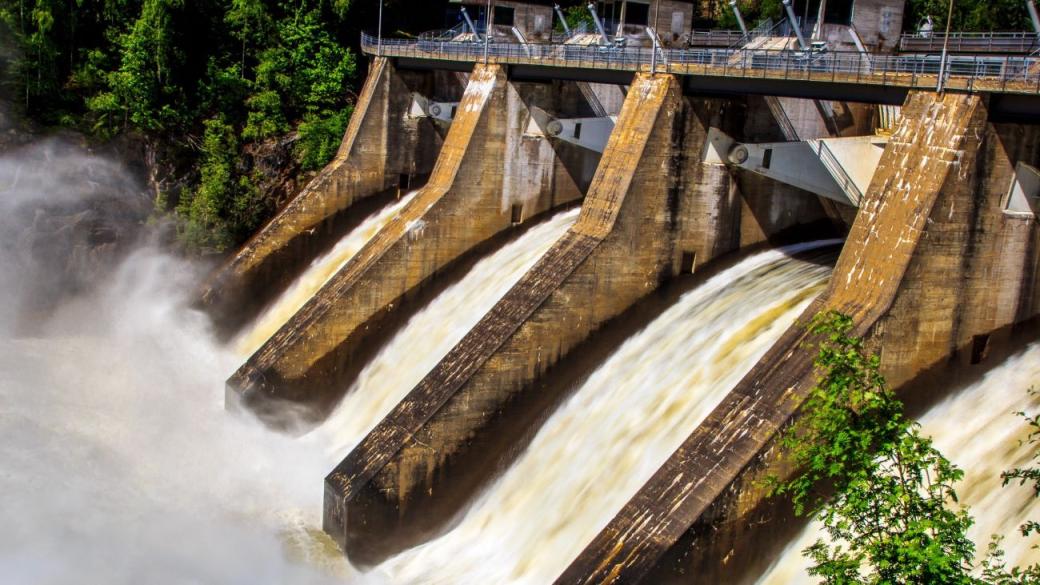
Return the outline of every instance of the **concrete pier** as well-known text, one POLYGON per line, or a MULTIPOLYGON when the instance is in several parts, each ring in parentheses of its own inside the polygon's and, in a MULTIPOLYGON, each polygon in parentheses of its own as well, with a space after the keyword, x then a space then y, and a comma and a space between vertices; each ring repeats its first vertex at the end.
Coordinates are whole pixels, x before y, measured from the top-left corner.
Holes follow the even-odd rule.
POLYGON ((408 116, 413 91, 449 100, 462 94, 462 85, 456 77, 445 73, 398 71, 386 58, 375 58, 338 151, 334 159, 234 255, 212 275, 202 291, 202 300, 221 327, 232 332, 256 315, 266 302, 276 297, 322 250, 331 246, 354 224, 373 210, 367 208, 357 217, 350 217, 349 210, 358 201, 399 188, 407 189, 412 182, 421 183, 431 172, 446 131, 425 118, 408 116))
POLYGON ((473 72, 430 179, 413 200, 392 220, 228 381, 229 400, 241 399, 263 414, 277 415, 278 405, 287 401, 325 412, 346 389, 358 349, 381 328, 382 323, 434 277, 470 251, 532 217, 582 196, 581 173, 595 166, 596 153, 559 156, 546 141, 526 141, 520 136, 526 125, 527 101, 539 99, 543 107, 555 106, 551 94, 580 96, 580 92, 552 91, 551 85, 509 83, 502 67, 480 65, 473 72))
POLYGON ((1036 221, 1032 215, 1016 216, 1005 211, 1005 198, 1017 162, 1037 160, 1040 135, 1035 129, 998 127, 987 123, 987 109, 980 97, 912 93, 903 109, 903 121, 887 147, 841 255, 830 286, 651 479, 558 579, 557 583, 677 583, 693 574, 706 581, 726 582, 732 567, 755 562, 755 531, 767 530, 776 508, 768 505, 760 481, 767 473, 782 472, 775 447, 778 431, 794 416, 815 379, 804 323, 819 311, 838 310, 855 318, 855 333, 881 349, 883 372, 896 387, 947 360, 982 360, 990 335, 1036 314, 1036 221))
POLYGON ((723 120, 723 100, 687 101, 674 77, 639 75, 633 83, 582 208, 578 222, 326 479, 324 527, 357 563, 369 564, 432 535, 475 493, 501 453, 492 446, 510 442, 497 434, 503 431, 503 421, 531 416, 520 406, 539 390, 535 382, 599 327, 632 306, 678 272, 691 269, 746 243, 759 243, 799 223, 823 220, 824 213, 815 197, 802 193, 778 200, 768 188, 756 197, 741 198, 725 165, 702 163, 709 123, 723 120), (771 213, 758 214, 746 210, 769 209, 771 213))

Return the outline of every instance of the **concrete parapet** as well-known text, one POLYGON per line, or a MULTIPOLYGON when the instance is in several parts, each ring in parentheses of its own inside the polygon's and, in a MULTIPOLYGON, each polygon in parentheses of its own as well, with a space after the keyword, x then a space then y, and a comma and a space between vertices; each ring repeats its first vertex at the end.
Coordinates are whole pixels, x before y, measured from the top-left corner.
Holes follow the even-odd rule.
POLYGON ((503 69, 497 66, 478 66, 473 72, 430 179, 420 192, 334 277, 228 381, 229 399, 241 398, 264 415, 268 401, 277 404, 286 401, 311 406, 321 413, 331 406, 347 386, 356 350, 372 337, 387 317, 438 273, 481 244, 528 218, 580 197, 582 192, 549 146, 521 144, 519 134, 526 123, 524 98, 538 88, 509 84, 503 69), (507 193, 502 185, 512 181, 514 189, 507 193), (502 160, 511 160, 512 168, 504 168, 502 160))
POLYGON ((837 310, 854 317, 856 332, 881 350, 883 372, 896 387, 948 359, 979 360, 989 334, 1035 315, 1037 244, 1036 218, 1004 214, 1004 201, 1016 160, 1037 160, 1040 131, 987 126, 987 109, 978 97, 916 93, 907 98, 900 127, 887 146, 826 291, 785 334, 558 579, 558 583, 676 582, 693 575, 708 582, 735 582, 735 568, 764 561, 753 550, 760 544, 755 537, 775 514, 759 481, 767 472, 782 472, 776 450, 778 431, 794 416, 814 381, 812 350, 803 325, 818 311, 837 310))
MULTIPOLYGON (((225 329, 234 329, 253 317, 266 302, 274 298, 322 249, 331 245, 350 227, 351 219, 343 212, 359 200, 400 187, 406 188, 414 176, 418 181, 430 173, 442 142, 441 131, 428 120, 408 116, 412 91, 450 95, 460 91, 457 80, 428 73, 397 71, 386 58, 375 58, 340 147, 334 159, 234 255, 210 277, 202 293, 202 299, 225 329)), ((365 209, 352 223, 359 221, 371 209, 365 209)))
POLYGON ((326 479, 324 527, 357 563, 367 564, 428 537, 467 502, 503 456, 501 444, 514 442, 499 434, 523 434, 512 421, 538 418, 526 410, 539 390, 537 381, 594 331, 658 288, 665 280, 742 246, 763 241, 788 228, 825 217, 814 196, 766 202, 768 196, 741 198, 725 165, 704 163, 702 154, 710 124, 720 122, 727 102, 717 100, 686 101, 674 77, 639 75, 631 87, 575 226, 558 242, 398 406, 355 449, 326 479), (741 208, 748 203, 771 205, 770 212, 759 218, 741 208), (745 222, 758 228, 745 236, 740 226, 745 222))

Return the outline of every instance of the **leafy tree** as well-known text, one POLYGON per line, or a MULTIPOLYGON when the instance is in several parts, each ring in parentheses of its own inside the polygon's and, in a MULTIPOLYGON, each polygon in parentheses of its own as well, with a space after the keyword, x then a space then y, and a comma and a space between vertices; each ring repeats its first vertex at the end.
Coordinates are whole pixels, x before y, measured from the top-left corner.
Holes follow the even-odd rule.
MULTIPOLYGON (((954 0, 951 30, 964 32, 1011 31, 1031 30, 1027 11, 1022 0, 988 0, 984 2, 961 0, 954 0)), ((936 30, 945 30, 949 4, 948 0, 910 0, 905 4, 904 21, 904 30, 915 31, 928 15, 932 17, 936 30)))
POLYGON ((352 108, 347 108, 337 112, 327 112, 327 115, 311 114, 306 114, 298 129, 298 140, 296 144, 296 154, 303 170, 318 170, 336 154, 352 113, 352 108))
MULTIPOLYGON (((583 3, 578 5, 569 7, 563 9, 564 18, 568 26, 573 30, 585 26, 589 27, 590 32, 594 32, 594 25, 592 16, 587 7, 583 3)), ((556 32, 564 32, 563 24, 557 20, 555 26, 556 32)))
POLYGON ((816 316, 809 331, 822 339, 815 362, 818 378, 805 403, 800 417, 780 441, 799 471, 787 483, 774 482, 774 493, 790 495, 798 513, 814 512, 823 523, 834 545, 820 540, 804 552, 815 563, 809 572, 830 584, 927 583, 975 583, 971 574, 975 547, 965 534, 973 522, 965 510, 956 508, 957 497, 953 486, 964 474, 945 458, 920 431, 916 423, 903 417, 902 407, 880 374, 878 357, 865 353, 862 340, 849 336, 853 323, 849 317, 834 312, 816 316), (834 495, 827 500, 818 494, 822 483, 834 488, 834 495))
POLYGON ((195 251, 223 250, 228 244, 231 236, 227 223, 231 202, 235 198, 238 186, 235 174, 235 158, 238 148, 237 138, 233 128, 220 117, 206 120, 202 148, 201 181, 195 193, 187 197, 182 196, 178 211, 185 219, 181 233, 182 239, 189 248, 195 251))
MULTIPOLYGON (((738 6, 747 25, 752 28, 756 27, 768 18, 776 22, 785 17, 783 6, 781 0, 745 0, 739 2, 738 6)), ((727 29, 734 30, 738 29, 738 23, 731 7, 728 2, 721 2, 716 5, 717 27, 727 29)))

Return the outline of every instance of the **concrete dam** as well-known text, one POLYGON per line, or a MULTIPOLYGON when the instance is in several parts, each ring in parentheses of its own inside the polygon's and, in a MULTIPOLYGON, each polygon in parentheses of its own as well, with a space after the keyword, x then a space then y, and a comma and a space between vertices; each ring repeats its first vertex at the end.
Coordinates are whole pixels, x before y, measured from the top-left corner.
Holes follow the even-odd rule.
MULTIPOLYGON (((505 24, 420 39, 365 38, 369 74, 335 159, 206 281, 202 301, 242 361, 226 384, 226 408, 250 410, 271 427, 304 441, 326 464, 322 527, 355 568, 394 583, 788 583, 805 574, 797 553, 816 532, 763 487, 767 474, 787 474, 777 444, 816 381, 807 322, 820 311, 837 310, 853 318, 854 332, 880 353, 883 374, 954 459, 1010 467, 1024 456, 1001 443, 1023 436, 1018 426, 992 444, 971 441, 958 426, 1028 406, 1030 397, 1005 393, 1009 380, 1040 369, 1035 345, 1040 245, 1036 215, 1040 199, 1040 72, 1033 57, 963 57, 933 61, 884 54, 886 39, 874 35, 876 54, 832 52, 814 62, 795 44, 775 51, 747 37, 742 49, 678 48, 658 28, 618 51, 590 31, 591 42, 540 42, 534 3, 498 2, 514 11, 512 31, 505 24)), ((1024 520, 1027 495, 1018 494, 984 526, 1016 526, 1024 520)), ((1000 470, 965 493, 984 510, 1000 470)))

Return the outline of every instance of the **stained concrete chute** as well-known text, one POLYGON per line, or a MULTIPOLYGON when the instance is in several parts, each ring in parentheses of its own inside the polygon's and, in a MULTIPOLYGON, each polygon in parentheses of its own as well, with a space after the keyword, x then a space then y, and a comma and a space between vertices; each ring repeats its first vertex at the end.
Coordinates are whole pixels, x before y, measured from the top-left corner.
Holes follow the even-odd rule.
POLYGON ((459 508, 459 491, 429 485, 452 460, 477 455, 468 451, 474 436, 488 431, 490 422, 540 374, 599 325, 654 289, 664 274, 673 270, 667 201, 677 178, 668 168, 680 145, 673 143, 674 126, 682 121, 681 92, 675 77, 640 75, 629 94, 584 203, 578 222, 359 445, 326 479, 325 528, 356 562, 370 563, 435 531, 432 506, 421 505, 433 495, 440 507, 459 508))
POLYGON ((1036 314, 1037 229, 1034 218, 1008 217, 1002 204, 1017 161, 1037 158, 1040 131, 1012 134, 987 123, 987 109, 979 97, 917 93, 909 95, 899 126, 886 147, 826 291, 785 334, 558 579, 557 583, 662 582, 693 573, 709 581, 725 581, 732 567, 755 563, 754 531, 767 529, 777 510, 770 511, 761 479, 768 473, 790 472, 777 465, 777 432, 790 421, 814 382, 811 342, 804 325, 818 311, 838 310, 854 318, 854 332, 882 351, 882 371, 896 387, 949 358, 974 359, 979 340, 1036 314), (1007 295, 1018 310, 1002 311, 1007 295))
POLYGON ((524 102, 515 95, 529 89, 512 87, 501 67, 478 65, 472 74, 429 180, 412 201, 371 240, 290 321, 269 340, 228 381, 229 400, 243 399, 264 415, 266 402, 275 405, 283 401, 312 406, 318 413, 326 411, 343 392, 356 369, 357 352, 379 334, 385 322, 437 274, 447 269, 451 264, 521 221, 583 196, 550 148, 527 152, 526 158, 509 150, 520 138, 516 120, 523 118, 524 102), (515 205, 505 203, 504 183, 514 180, 510 172, 531 178, 515 205), (503 160, 511 160, 520 167, 503 168, 503 160))
POLYGON ((266 295, 273 296, 326 245, 332 245, 341 234, 337 222, 356 201, 402 186, 429 173, 441 143, 441 136, 428 121, 407 116, 412 87, 432 91, 436 84, 433 73, 398 72, 386 58, 372 60, 371 68, 338 152, 332 161, 210 278, 203 290, 203 302, 211 307, 215 314, 236 313, 238 322, 250 318, 266 295))

